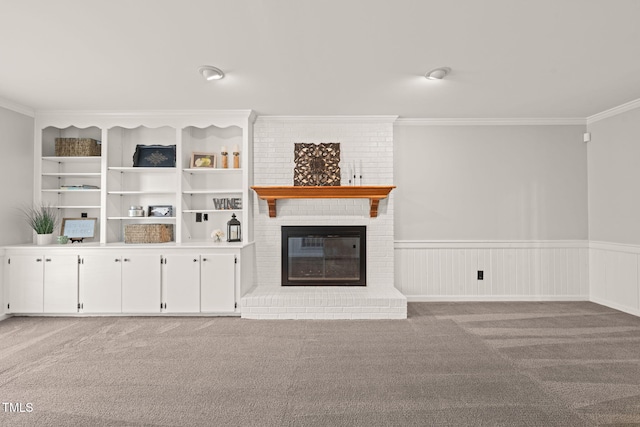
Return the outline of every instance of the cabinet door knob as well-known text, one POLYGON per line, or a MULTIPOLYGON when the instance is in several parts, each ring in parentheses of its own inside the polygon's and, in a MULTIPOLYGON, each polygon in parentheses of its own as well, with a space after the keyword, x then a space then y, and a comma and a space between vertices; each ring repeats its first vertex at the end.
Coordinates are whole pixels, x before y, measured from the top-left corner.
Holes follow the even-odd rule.
POLYGON ((123 261, 126 262, 130 262, 130 259, 124 258, 123 261))
POLYGON ((198 260, 197 259, 193 259, 193 262, 197 262, 198 260))
POLYGON ((117 262, 120 262, 120 259, 117 258, 113 261, 117 262))
POLYGON ((46 262, 51 262, 51 259, 45 259, 46 262))
POLYGON ((203 258, 202 261, 205 262, 209 259, 206 258, 203 258))

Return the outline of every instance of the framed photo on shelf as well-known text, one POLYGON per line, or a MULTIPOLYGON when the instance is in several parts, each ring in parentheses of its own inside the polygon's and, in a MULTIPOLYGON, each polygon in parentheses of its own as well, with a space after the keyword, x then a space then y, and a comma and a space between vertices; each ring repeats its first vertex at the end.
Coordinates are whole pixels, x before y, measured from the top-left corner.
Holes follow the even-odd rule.
POLYGON ((61 235, 66 236, 72 241, 81 241, 86 238, 94 238, 95 234, 95 226, 98 218, 63 218, 61 225, 61 235))
POLYGON ((192 152, 191 157, 190 168, 216 168, 216 154, 214 153, 196 152, 192 152))
POLYGON ((173 217, 173 206, 169 205, 149 205, 148 208, 148 217, 173 217))

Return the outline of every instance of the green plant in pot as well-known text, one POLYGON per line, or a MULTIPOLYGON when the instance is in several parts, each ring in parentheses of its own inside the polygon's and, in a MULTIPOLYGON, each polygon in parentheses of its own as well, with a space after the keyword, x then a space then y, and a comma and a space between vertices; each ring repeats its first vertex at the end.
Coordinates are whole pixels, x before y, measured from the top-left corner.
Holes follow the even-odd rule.
POLYGON ((58 211, 50 206, 44 205, 38 205, 38 206, 23 208, 23 213, 27 222, 36 234, 36 243, 39 245, 51 244, 53 240, 53 233, 59 221, 58 211))

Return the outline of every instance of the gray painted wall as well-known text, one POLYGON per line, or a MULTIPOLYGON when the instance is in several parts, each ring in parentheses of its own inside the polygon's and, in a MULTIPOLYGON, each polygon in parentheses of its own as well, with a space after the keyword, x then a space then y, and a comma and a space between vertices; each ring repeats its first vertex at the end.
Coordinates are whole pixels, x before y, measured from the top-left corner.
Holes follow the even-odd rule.
POLYGON ((555 240, 588 238, 587 198, 587 146, 582 140, 585 127, 581 126, 418 126, 396 125, 394 131, 395 217, 395 240, 555 240))
POLYGON ((29 205, 33 202, 33 162, 34 118, 8 110, 0 107, 0 181, 2 185, 2 198, 0 204, 0 245, 27 243, 32 241, 32 231, 20 216, 18 208, 29 205))
POLYGON ((636 109, 589 124, 588 129, 591 133, 591 140, 588 144, 589 222, 590 240, 628 244, 640 244, 640 109, 636 109))

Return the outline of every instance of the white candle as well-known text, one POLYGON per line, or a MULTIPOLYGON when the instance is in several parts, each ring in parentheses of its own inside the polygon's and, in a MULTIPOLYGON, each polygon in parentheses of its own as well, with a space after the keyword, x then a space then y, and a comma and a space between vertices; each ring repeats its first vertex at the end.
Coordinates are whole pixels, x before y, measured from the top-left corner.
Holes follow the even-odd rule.
POLYGON ((235 153, 239 153, 239 147, 238 145, 234 145, 233 148, 233 152, 235 153))
POLYGON ((227 148, 226 146, 222 146, 221 148, 221 152, 225 153, 226 151, 227 153, 227 148))

